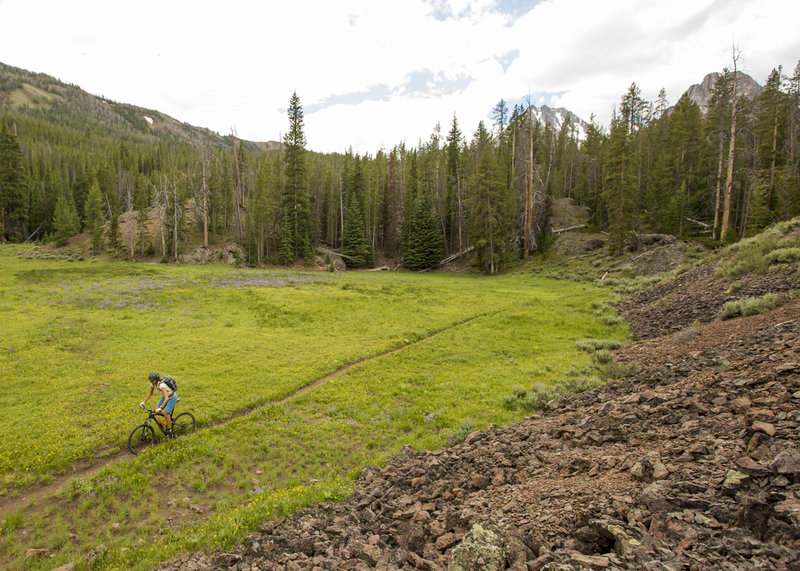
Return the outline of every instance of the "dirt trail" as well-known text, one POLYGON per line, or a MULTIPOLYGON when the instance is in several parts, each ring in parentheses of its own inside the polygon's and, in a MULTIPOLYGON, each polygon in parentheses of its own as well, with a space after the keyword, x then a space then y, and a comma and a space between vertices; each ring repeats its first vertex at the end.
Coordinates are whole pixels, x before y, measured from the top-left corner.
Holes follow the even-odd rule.
MULTIPOLYGON (((0 513, 7 514, 22 511, 28 521, 31 514, 43 509, 43 502, 54 495, 72 480, 78 478, 89 478, 95 475, 106 466, 133 458, 124 444, 122 449, 104 454, 107 448, 100 451, 98 456, 94 458, 79 459, 63 474, 54 475, 48 483, 32 486, 22 492, 16 497, 0 497, 0 513)), ((268 406, 284 403, 330 380, 346 373, 355 366, 393 354, 430 339, 442 333, 463 325, 492 313, 482 313, 472 316, 430 333, 422 338, 400 345, 376 355, 347 364, 298 388, 291 393, 277 400, 252 408, 237 412, 206 427, 224 426, 232 421, 249 415, 268 406)))

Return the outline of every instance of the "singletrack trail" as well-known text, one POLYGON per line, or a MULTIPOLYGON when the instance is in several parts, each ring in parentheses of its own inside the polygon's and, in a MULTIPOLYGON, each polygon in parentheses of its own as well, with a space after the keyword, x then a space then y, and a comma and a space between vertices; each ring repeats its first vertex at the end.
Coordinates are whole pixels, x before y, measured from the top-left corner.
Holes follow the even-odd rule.
MULTIPOLYGON (((127 444, 115 451, 108 447, 101 449, 96 457, 76 460, 65 473, 55 475, 45 484, 34 485, 28 488, 15 497, 0 497, 0 513, 8 514, 20 511, 26 516, 40 510, 44 501, 54 495, 73 479, 92 477, 107 465, 128 460, 133 458, 127 449, 127 444)), ((472 321, 499 312, 495 311, 475 315, 434 331, 423 337, 400 345, 376 355, 343 365, 337 369, 298 388, 291 393, 275 401, 233 413, 231 416, 205 426, 203 428, 223 426, 234 420, 247 416, 265 407, 284 403, 330 380, 346 373, 355 366, 387 356, 428 340, 442 333, 456 328, 472 321)))

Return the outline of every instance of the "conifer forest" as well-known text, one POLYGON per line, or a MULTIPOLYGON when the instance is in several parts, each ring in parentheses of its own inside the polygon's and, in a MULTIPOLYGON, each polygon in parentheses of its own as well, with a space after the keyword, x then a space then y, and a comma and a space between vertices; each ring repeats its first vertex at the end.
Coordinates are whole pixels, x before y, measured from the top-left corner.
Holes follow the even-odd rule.
POLYGON ((4 242, 38 241, 65 244, 78 233, 91 232, 91 249, 125 259, 176 260, 189 249, 234 241, 240 245, 246 266, 312 264, 320 251, 334 251, 344 256, 348 267, 371 267, 389 258, 414 271, 435 267, 445 258, 467 253, 481 271, 495 274, 546 246, 550 231, 549 212, 553 199, 568 198, 589 208, 594 229, 608 232, 611 251, 622 251, 636 233, 645 231, 700 237, 712 244, 734 242, 775 222, 800 214, 800 64, 790 73, 778 67, 765 80, 761 93, 752 99, 740 93, 735 69, 722 69, 704 110, 685 93, 672 107, 663 91, 655 101, 644 100, 635 82, 623 92, 607 129, 592 119, 585 130, 569 119, 556 126, 538 121, 527 104, 509 105, 501 98, 485 122, 463 126, 455 115, 443 118, 426 140, 377 149, 372 154, 312 152, 307 146, 301 93, 288 94, 287 126, 281 144, 257 144, 180 123, 158 113, 96 97, 47 76, 0 65, 0 239, 4 242))

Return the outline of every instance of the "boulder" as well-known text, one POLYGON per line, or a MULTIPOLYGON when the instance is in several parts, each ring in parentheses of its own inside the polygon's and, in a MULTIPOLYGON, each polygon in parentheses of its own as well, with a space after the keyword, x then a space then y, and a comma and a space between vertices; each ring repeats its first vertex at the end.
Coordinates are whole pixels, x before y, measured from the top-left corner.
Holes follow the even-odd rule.
POLYGON ((448 563, 448 571, 498 571, 505 568, 506 555, 502 539, 494 532, 476 523, 460 543, 451 550, 448 563))

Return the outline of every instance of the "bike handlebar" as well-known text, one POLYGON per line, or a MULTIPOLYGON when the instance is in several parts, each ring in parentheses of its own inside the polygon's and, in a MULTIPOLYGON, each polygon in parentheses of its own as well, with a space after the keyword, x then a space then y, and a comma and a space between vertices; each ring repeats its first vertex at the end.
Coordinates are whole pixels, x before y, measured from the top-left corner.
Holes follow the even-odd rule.
MULTIPOLYGON (((147 407, 144 403, 140 403, 141 408, 150 413, 157 414, 164 414, 164 410, 163 409, 159 412, 157 413, 155 409, 151 409, 147 407)), ((181 399, 178 399, 179 403, 181 399)))

